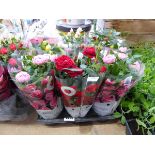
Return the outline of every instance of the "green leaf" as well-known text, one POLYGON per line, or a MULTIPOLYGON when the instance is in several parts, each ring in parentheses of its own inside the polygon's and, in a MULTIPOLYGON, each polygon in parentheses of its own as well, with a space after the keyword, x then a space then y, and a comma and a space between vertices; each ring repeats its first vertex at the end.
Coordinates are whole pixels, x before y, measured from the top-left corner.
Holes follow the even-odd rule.
POLYGON ((150 121, 151 124, 154 124, 155 122, 155 116, 152 116, 149 121, 150 121))
POLYGON ((118 112, 115 112, 114 115, 115 118, 119 118, 122 117, 122 114, 118 112))
POLYGON ((147 128, 145 123, 138 119, 136 119, 136 123, 137 122, 139 126, 144 126, 142 127, 147 128))
POLYGON ((148 129, 147 133, 148 135, 152 135, 152 134, 148 129))
POLYGON ((121 118, 121 123, 124 125, 126 121, 126 119, 123 115, 121 118))

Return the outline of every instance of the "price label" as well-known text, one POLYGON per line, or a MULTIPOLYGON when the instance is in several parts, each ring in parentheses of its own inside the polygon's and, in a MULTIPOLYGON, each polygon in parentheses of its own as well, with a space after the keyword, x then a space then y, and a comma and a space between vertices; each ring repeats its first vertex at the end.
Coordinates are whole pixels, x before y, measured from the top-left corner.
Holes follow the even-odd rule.
POLYGON ((88 77, 87 81, 95 82, 98 81, 99 77, 88 77))
POLYGON ((75 118, 64 118, 64 121, 70 122, 74 122, 75 120, 75 118))

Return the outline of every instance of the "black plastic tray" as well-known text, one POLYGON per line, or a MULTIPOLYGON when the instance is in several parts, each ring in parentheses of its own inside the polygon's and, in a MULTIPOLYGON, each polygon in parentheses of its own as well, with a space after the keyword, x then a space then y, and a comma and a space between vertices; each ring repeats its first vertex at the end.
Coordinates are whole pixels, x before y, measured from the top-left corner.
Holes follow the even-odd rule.
POLYGON ((116 119, 112 116, 114 115, 103 116, 99 116, 91 109, 85 117, 81 118, 73 118, 67 113, 65 109, 64 109, 62 113, 60 114, 58 118, 50 120, 46 120, 42 118, 39 115, 38 118, 38 122, 41 123, 45 124, 46 125, 61 124, 69 124, 84 123, 100 122, 111 121, 116 119))

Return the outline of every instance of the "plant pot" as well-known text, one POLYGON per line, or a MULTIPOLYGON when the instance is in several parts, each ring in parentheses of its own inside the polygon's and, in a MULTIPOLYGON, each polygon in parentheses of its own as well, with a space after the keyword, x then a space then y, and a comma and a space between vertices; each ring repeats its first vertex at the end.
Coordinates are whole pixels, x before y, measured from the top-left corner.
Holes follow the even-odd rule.
POLYGON ((6 121, 10 120, 14 117, 16 104, 16 94, 13 95, 6 99, 2 101, 0 101, 0 121, 6 121))
POLYGON ((37 112, 43 119, 48 120, 57 118, 60 114, 62 112, 63 108, 61 101, 61 100, 60 96, 57 101, 58 102, 56 107, 51 110, 36 110, 37 112))
POLYGON ((104 76, 94 75, 92 73, 92 76, 85 77, 81 76, 73 78, 69 78, 63 79, 56 77, 56 86, 61 95, 63 102, 64 106, 66 110, 71 116, 75 118, 80 117, 85 117, 93 105, 95 98, 104 76))
POLYGON ((113 114, 116 109, 118 106, 120 102, 120 100, 118 101, 113 100, 115 101, 100 103, 102 102, 95 102, 93 105, 93 110, 100 116, 104 116, 113 114))
MULTIPOLYGON (((135 119, 128 119, 130 120, 126 120, 126 134, 129 135, 143 135, 143 133, 141 129, 137 130, 138 129, 138 125, 135 119)), ((145 134, 146 136, 147 134, 146 130, 145 132, 144 130, 145 134)), ((153 135, 155 135, 155 132, 152 132, 153 135)))

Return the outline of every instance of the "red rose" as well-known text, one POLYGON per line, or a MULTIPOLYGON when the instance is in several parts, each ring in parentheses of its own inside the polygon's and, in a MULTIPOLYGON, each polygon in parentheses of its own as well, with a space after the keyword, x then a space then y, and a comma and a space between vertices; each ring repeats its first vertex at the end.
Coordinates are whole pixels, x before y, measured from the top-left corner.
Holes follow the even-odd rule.
POLYGON ((23 46, 23 44, 21 43, 20 44, 19 42, 18 47, 20 50, 23 46))
POLYGON ((85 47, 83 51, 83 54, 88 57, 91 58, 96 57, 96 52, 94 47, 85 47))
POLYGON ((70 77, 74 77, 82 74, 83 72, 83 70, 77 67, 74 62, 71 58, 65 55, 63 55, 59 57, 55 60, 56 68, 58 71, 63 71, 67 73, 70 77))
POLYGON ((65 55, 63 55, 59 57, 55 60, 56 69, 59 71, 61 71, 65 68, 75 68, 76 66, 73 60, 69 57, 65 55))
POLYGON ((9 48, 11 49, 9 50, 15 51, 16 50, 16 46, 13 42, 12 44, 10 44, 9 48))
POLYGON ((43 96, 42 92, 40 90, 36 90, 32 92, 32 97, 35 97, 41 99, 43 96))
POLYGON ((16 59, 12 58, 10 58, 8 62, 11 66, 16 66, 17 64, 17 63, 16 59))
POLYGON ((5 48, 1 48, 0 50, 0 54, 7 54, 8 50, 5 48))
POLYGON ((90 85, 86 87, 86 92, 91 93, 95 93, 98 88, 98 85, 96 84, 90 84, 90 85))
POLYGON ((100 73, 102 73, 106 72, 107 68, 104 66, 103 65, 100 69, 100 73))

